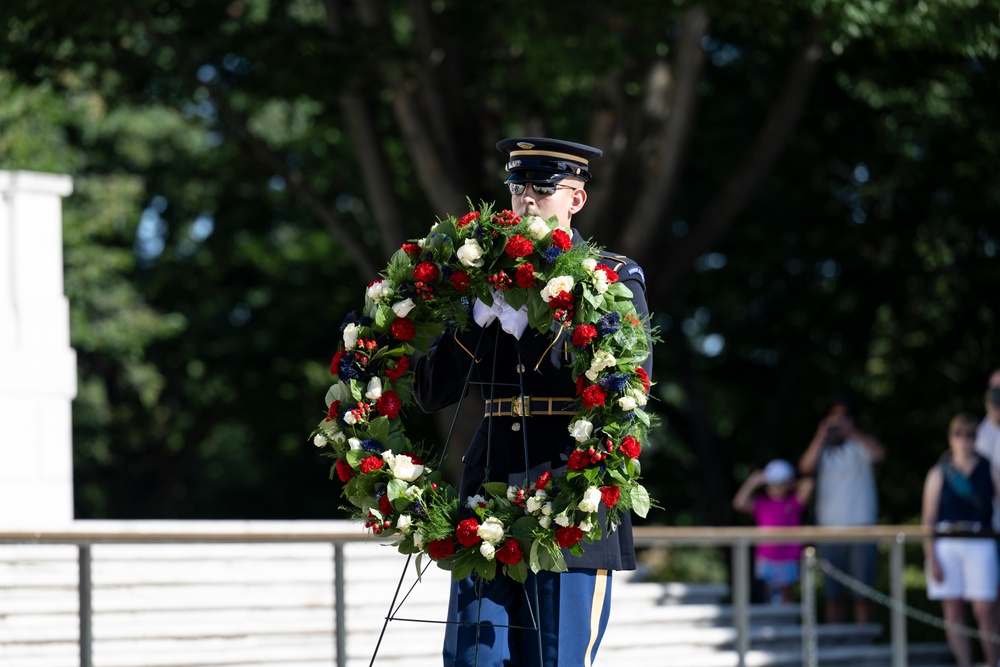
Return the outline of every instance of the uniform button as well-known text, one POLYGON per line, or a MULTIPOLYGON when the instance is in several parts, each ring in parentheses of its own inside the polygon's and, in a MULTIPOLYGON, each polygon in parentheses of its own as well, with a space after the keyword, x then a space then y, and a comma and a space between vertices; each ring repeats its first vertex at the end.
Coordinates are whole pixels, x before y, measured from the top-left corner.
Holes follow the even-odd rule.
POLYGON ((511 427, 512 431, 517 432, 521 430, 521 426, 520 422, 514 422, 511 427))
POLYGON ((518 364, 516 367, 517 372, 520 374, 524 372, 524 368, 523 364, 518 364))

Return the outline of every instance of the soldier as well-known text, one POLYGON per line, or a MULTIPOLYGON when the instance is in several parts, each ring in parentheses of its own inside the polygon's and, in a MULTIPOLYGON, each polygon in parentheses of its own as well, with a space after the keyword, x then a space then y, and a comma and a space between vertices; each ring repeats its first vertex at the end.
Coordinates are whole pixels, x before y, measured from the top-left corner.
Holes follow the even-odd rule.
MULTIPOLYGON (((472 381, 481 383, 486 406, 484 417, 463 458, 464 467, 459 492, 462 498, 483 493, 483 483, 501 481, 521 487, 550 469, 556 476, 565 469, 567 455, 574 443, 568 431, 569 419, 575 414, 577 398, 565 341, 553 346, 551 337, 527 328, 527 313, 498 302, 491 308, 476 300, 468 330, 445 332, 415 365, 417 403, 429 413, 460 400, 472 365, 472 381)), ((539 572, 522 585, 502 576, 487 583, 471 577, 453 583, 444 648, 444 665, 490 667, 509 664, 553 666, 557 664, 591 665, 610 617, 611 571, 636 569, 630 518, 626 514, 619 526, 597 542, 585 545, 581 558, 565 553, 568 573, 539 572)), ((510 157, 506 165, 513 212, 520 216, 555 217, 577 245, 585 241, 571 226, 572 216, 586 204, 585 184, 591 177, 590 162, 603 152, 587 145, 552 139, 530 137, 502 139, 496 147, 510 157)), ((606 262, 634 294, 631 300, 641 318, 648 315, 643 270, 625 256, 604 253, 606 262)), ((651 376, 651 355, 642 365, 651 376)))

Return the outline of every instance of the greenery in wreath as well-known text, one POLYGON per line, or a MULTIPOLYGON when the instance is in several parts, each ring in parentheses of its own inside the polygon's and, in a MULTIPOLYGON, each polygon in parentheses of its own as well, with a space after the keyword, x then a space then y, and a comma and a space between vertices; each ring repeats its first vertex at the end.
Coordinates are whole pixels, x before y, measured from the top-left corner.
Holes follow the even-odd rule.
POLYGON ((639 456, 652 421, 645 409, 651 383, 641 364, 647 357, 653 334, 629 300, 631 294, 592 244, 573 244, 569 234, 554 222, 531 216, 522 219, 509 210, 497 212, 486 202, 464 216, 437 221, 425 238, 403 244, 378 278, 367 287, 363 313, 350 312, 341 326, 341 338, 329 370, 335 379, 326 396, 328 412, 311 436, 335 461, 330 474, 344 482, 343 494, 370 532, 396 536, 399 552, 425 555, 459 579, 474 573, 488 581, 500 573, 522 582, 528 571, 565 571, 564 548, 576 556, 630 511, 645 517, 651 501, 640 482, 639 456), (564 472, 555 477, 548 471, 522 488, 501 483, 486 483, 487 497, 461 498, 427 462, 431 452, 407 439, 401 414, 413 403, 411 359, 416 349, 426 352, 431 341, 450 325, 464 331, 470 320, 462 297, 477 297, 489 306, 499 293, 514 310, 526 305, 529 326, 556 339, 567 336, 575 353, 571 368, 581 403, 568 428, 576 443, 564 472), (606 525, 597 519, 601 504, 606 507, 606 525))

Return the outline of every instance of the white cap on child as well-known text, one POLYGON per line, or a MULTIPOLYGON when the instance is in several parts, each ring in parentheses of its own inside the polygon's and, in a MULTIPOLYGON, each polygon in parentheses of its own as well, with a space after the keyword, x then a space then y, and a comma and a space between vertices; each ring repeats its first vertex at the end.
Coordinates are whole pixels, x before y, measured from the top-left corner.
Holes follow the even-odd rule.
POLYGON ((769 462, 763 470, 764 481, 769 484, 780 484, 792 481, 795 477, 795 471, 792 465, 788 461, 781 459, 776 459, 769 462))

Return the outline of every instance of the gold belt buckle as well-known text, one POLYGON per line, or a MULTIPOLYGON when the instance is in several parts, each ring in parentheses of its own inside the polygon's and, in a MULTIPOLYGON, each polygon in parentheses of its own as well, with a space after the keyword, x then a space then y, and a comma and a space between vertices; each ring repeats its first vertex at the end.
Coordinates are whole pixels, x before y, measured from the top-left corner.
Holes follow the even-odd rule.
POLYGON ((529 417, 531 412, 531 396, 519 396, 511 399, 511 406, 512 416, 519 417, 529 417))

